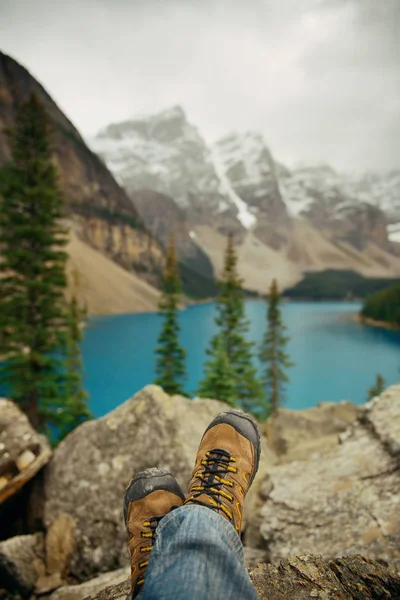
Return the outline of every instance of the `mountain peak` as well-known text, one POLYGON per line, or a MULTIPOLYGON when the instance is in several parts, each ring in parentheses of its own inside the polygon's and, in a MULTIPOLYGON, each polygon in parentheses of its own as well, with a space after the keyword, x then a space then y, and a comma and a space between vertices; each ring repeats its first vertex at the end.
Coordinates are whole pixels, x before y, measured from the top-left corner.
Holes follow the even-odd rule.
POLYGON ((170 107, 150 117, 150 119, 163 120, 171 120, 178 119, 182 120, 187 121, 187 117, 185 111, 181 106, 177 104, 170 107))

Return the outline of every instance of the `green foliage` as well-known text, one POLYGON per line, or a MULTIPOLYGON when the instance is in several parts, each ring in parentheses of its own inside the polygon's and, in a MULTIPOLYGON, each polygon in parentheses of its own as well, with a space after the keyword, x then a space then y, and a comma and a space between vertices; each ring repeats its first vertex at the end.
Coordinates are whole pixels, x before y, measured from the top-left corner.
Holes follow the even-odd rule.
POLYGON ((169 247, 167 251, 166 265, 162 283, 162 292, 158 310, 164 319, 156 350, 156 377, 155 383, 160 386, 169 394, 185 394, 184 385, 186 378, 186 369, 185 365, 186 351, 181 347, 179 339, 180 327, 178 317, 178 308, 181 289, 181 283, 176 255, 174 238, 171 236, 169 247))
MULTIPOLYGON (((230 234, 225 255, 223 275, 219 283, 220 291, 217 301, 217 315, 215 321, 219 331, 212 339, 207 353, 211 358, 211 363, 217 363, 217 356, 220 351, 220 338, 224 340, 226 352, 235 380, 236 405, 249 412, 253 412, 263 396, 261 384, 257 376, 257 372, 253 364, 253 344, 246 339, 249 328, 249 323, 245 317, 244 306, 244 295, 242 287, 242 282, 237 272, 237 258, 232 237, 230 234)), ((219 399, 216 388, 211 396, 219 399)))
POLYGON ((227 403, 233 407, 236 405, 236 387, 235 374, 229 361, 224 339, 221 335, 215 341, 215 351, 211 356, 210 360, 206 361, 204 368, 204 378, 199 385, 198 396, 205 398, 216 398, 227 403))
POLYGON ((370 296, 365 300, 364 305, 361 311, 361 315, 364 317, 373 319, 373 320, 386 322, 395 326, 400 326, 400 284, 396 285, 370 296))
POLYGON ((367 278, 353 271, 329 270, 321 272, 306 273, 304 278, 292 288, 285 291, 283 296, 293 299, 322 300, 336 300, 358 298, 365 298, 368 294, 372 294, 398 282, 398 279, 371 278, 367 278))
POLYGON ((382 394, 385 388, 386 384, 385 380, 379 372, 376 376, 376 380, 374 385, 369 388, 368 393, 368 400, 371 400, 373 398, 382 394))
POLYGON ((73 297, 70 306, 68 318, 68 338, 66 354, 64 379, 64 389, 65 401, 59 410, 62 417, 57 439, 57 443, 60 441, 74 429, 85 421, 94 418, 89 410, 87 403, 89 396, 83 388, 82 375, 83 367, 80 346, 83 337, 82 330, 82 322, 85 315, 84 311, 80 308, 75 297, 73 297))
POLYGON ((42 430, 52 426, 58 429, 63 425, 64 413, 60 410, 65 400, 64 377, 64 359, 68 346, 68 307, 65 300, 65 291, 67 283, 65 271, 67 256, 63 249, 67 241, 67 232, 60 222, 65 215, 62 195, 59 189, 56 170, 53 164, 49 142, 50 127, 45 111, 34 95, 18 111, 15 129, 10 134, 11 162, 0 170, 0 244, 2 259, 0 265, 0 354, 4 360, 1 369, 1 381, 12 397, 26 412, 33 426, 42 430))
POLYGON ((274 279, 271 285, 270 292, 268 298, 267 323, 267 329, 260 350, 260 361, 264 366, 263 377, 263 381, 266 391, 266 398, 262 408, 262 418, 266 419, 269 415, 273 413, 284 400, 284 386, 289 380, 285 370, 294 364, 290 362, 288 354, 284 351, 289 339, 285 334, 286 327, 283 322, 280 307, 281 300, 276 280, 274 279))

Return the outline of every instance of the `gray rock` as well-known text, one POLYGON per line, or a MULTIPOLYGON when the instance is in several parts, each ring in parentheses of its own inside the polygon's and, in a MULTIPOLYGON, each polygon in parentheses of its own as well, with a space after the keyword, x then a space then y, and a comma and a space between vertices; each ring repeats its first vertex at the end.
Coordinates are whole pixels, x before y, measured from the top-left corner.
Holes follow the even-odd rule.
POLYGON ((28 419, 14 403, 8 399, 0 398, 0 504, 17 492, 48 462, 51 456, 51 451, 49 443, 46 437, 38 434, 31 426, 28 419))
POLYGON ((34 590, 38 579, 45 572, 44 553, 44 543, 43 534, 39 533, 33 535, 17 536, 4 541, 0 542, 0 580, 3 587, 10 591, 19 593, 24 597, 29 597, 34 590))
POLYGON ((400 424, 399 413, 400 391, 400 385, 396 385, 386 390, 381 397, 377 397, 367 405, 366 420, 371 426, 374 432, 385 446, 389 453, 395 456, 400 456, 400 424))
POLYGON ((261 512, 262 519, 261 532, 272 562, 297 554, 307 552, 318 553, 329 559, 347 554, 360 553, 374 559, 382 559, 395 568, 400 569, 400 475, 398 459, 394 456, 400 420, 400 386, 394 386, 367 408, 367 416, 353 426, 342 439, 342 444, 329 452, 304 462, 295 462, 273 469, 270 482, 272 486, 261 512))
POLYGON ((283 408, 279 408, 273 416, 268 420, 266 428, 267 438, 272 449, 279 457, 281 462, 290 462, 294 460, 306 460, 313 454, 327 451, 339 445, 339 434, 343 433, 362 413, 363 409, 349 402, 342 402, 338 403, 321 403, 313 408, 299 411, 283 408))
MULTIPOLYGON (((125 488, 133 474, 146 468, 155 466, 168 469, 175 475, 185 491, 192 471, 199 442, 208 424, 218 413, 227 409, 227 405, 213 400, 196 399, 192 401, 179 396, 171 397, 155 386, 149 386, 103 418, 85 423, 69 435, 55 451, 53 459, 46 469, 44 482, 46 499, 44 519, 47 526, 61 513, 71 515, 75 522, 76 550, 69 565, 73 575, 80 581, 128 564, 127 544, 122 512, 122 505, 125 488)), ((268 464, 273 462, 273 456, 265 446, 259 476, 253 487, 253 497, 261 481, 267 476, 268 464)))
POLYGON ((124 582, 130 577, 130 567, 126 567, 118 570, 103 574, 82 584, 61 587, 51 595, 49 600, 83 600, 89 596, 96 594, 108 586, 116 586, 122 582, 124 582))

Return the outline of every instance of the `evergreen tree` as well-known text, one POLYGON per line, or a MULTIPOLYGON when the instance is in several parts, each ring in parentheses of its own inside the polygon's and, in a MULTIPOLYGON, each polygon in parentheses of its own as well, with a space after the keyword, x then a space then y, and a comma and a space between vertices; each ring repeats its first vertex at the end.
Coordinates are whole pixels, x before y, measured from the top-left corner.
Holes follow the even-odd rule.
POLYGON ((65 216, 62 196, 58 185, 56 169, 53 163, 49 141, 51 132, 46 112, 33 94, 21 107, 17 115, 15 128, 10 134, 11 162, 0 170, 0 250, 1 254, 0 271, 1 280, 0 293, 0 354, 3 359, 1 371, 1 381, 8 393, 26 412, 33 426, 42 430, 51 424, 57 429, 61 429, 66 412, 60 409, 65 401, 63 385, 64 359, 68 344, 68 308, 64 297, 67 283, 65 269, 67 256, 63 249, 67 241, 67 233, 61 222, 65 216))
MULTIPOLYGON (((250 412, 254 412, 258 403, 263 398, 261 384, 257 376, 257 372, 253 364, 253 354, 252 350, 253 344, 246 339, 249 328, 249 323, 245 317, 244 304, 244 297, 241 280, 237 272, 237 258, 232 235, 229 235, 225 256, 223 274, 219 283, 220 293, 217 302, 217 315, 215 321, 218 328, 218 332, 211 341, 210 347, 207 353, 211 357, 210 364, 218 364, 217 356, 220 351, 219 345, 221 336, 224 341, 227 357, 234 376, 235 385, 236 405, 250 412)), ((218 392, 216 388, 213 393, 209 393, 213 397, 218 397, 218 392)))
POLYGON ((368 393, 368 400, 370 400, 377 396, 380 396, 383 392, 385 388, 386 384, 385 380, 379 372, 376 376, 376 380, 374 385, 369 388, 368 393))
POLYGON ((266 391, 266 398, 263 405, 262 418, 265 419, 276 410, 279 405, 283 402, 284 396, 284 386, 289 380, 285 370, 293 365, 290 360, 285 348, 289 339, 285 334, 286 327, 283 323, 280 308, 281 299, 278 288, 277 281, 274 279, 271 285, 268 298, 267 327, 260 350, 260 361, 264 366, 263 381, 266 391))
POLYGON ((83 338, 82 330, 81 326, 85 313, 79 306, 74 295, 70 304, 70 308, 68 318, 68 336, 65 366, 65 376, 64 389, 65 401, 58 411, 62 412, 62 423, 59 429, 57 441, 60 441, 80 424, 89 419, 93 418, 89 410, 87 403, 89 396, 83 388, 82 375, 83 368, 80 344, 83 338))
POLYGON ((224 338, 220 335, 215 341, 215 351, 211 356, 210 360, 206 361, 204 369, 204 378, 199 385, 198 395, 201 397, 217 399, 226 403, 233 407, 236 405, 236 387, 235 374, 230 364, 226 350, 224 338))
POLYGON ((180 327, 178 317, 178 308, 181 289, 181 282, 176 254, 174 237, 171 236, 166 258, 166 264, 162 284, 162 292, 159 304, 159 312, 163 317, 163 324, 156 350, 156 384, 161 386, 168 394, 180 394, 185 395, 184 384, 186 377, 186 369, 185 365, 186 351, 181 347, 179 339, 180 327))

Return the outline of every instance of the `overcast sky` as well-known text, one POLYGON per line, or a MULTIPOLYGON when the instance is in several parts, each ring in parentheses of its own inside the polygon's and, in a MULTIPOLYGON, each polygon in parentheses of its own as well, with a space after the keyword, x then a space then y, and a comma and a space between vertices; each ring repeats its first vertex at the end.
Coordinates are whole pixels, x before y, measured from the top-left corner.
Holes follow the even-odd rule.
POLYGON ((151 113, 179 103, 209 142, 232 130, 261 130, 276 158, 289 165, 303 161, 328 162, 342 170, 400 167, 400 0, 67 0, 0 0, 0 48, 22 63, 44 86, 85 137, 91 136, 101 127, 141 113, 151 113))

